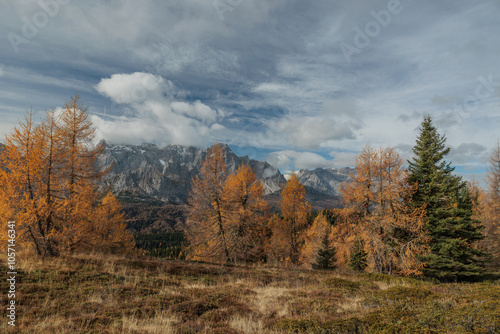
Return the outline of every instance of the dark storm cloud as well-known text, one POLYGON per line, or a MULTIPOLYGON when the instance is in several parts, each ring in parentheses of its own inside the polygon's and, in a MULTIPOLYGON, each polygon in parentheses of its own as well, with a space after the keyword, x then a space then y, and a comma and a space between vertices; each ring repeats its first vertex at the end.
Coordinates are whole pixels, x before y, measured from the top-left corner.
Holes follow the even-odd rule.
MULTIPOLYGON (((491 121, 499 108, 500 47, 498 43, 500 4, 495 0, 422 2, 389 0, 367 1, 332 1, 266 0, 218 1, 194 0, 144 1, 120 0, 98 1, 28 0, 24 1, 6 0, 1 14, 0 43, 0 114, 3 134, 32 106, 36 111, 61 106, 76 92, 90 108, 101 135, 112 141, 140 142, 146 140, 166 144, 173 141, 186 144, 208 145, 214 141, 231 142, 235 145, 274 149, 284 158, 310 157, 322 166, 337 165, 324 157, 324 152, 357 152, 368 142, 377 145, 413 145, 422 116, 430 113, 453 147, 461 148, 464 142, 479 146, 456 156, 461 164, 476 158, 473 150, 492 147, 498 134, 491 121), (491 78, 492 84, 479 89, 481 78, 491 78)), ((344 154, 342 161, 353 160, 344 154)))

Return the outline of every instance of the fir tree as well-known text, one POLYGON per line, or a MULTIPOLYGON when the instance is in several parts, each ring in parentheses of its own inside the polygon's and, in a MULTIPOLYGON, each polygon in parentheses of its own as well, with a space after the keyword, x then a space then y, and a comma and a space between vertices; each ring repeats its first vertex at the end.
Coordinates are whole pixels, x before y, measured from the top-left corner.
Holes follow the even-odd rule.
POLYGON ((427 265, 423 271, 424 275, 437 278, 444 281, 454 281, 471 278, 482 273, 484 264, 482 258, 485 255, 474 247, 474 243, 482 239, 482 227, 479 221, 473 219, 473 202, 466 183, 458 176, 452 174, 454 168, 443 159, 451 150, 445 146, 446 137, 439 134, 433 124, 430 116, 426 116, 421 125, 420 134, 413 149, 415 156, 409 163, 409 183, 418 187, 413 195, 413 202, 415 206, 425 205, 426 215, 424 228, 429 235, 430 253, 420 259, 427 265))
POLYGON ((335 257, 336 253, 334 248, 330 246, 330 243, 328 235, 328 231, 325 231, 321 246, 316 256, 316 262, 312 266, 313 269, 322 270, 331 270, 335 268, 334 261, 335 263, 335 257))
POLYGON ((351 251, 348 267, 353 270, 357 270, 360 271, 364 270, 367 266, 367 254, 364 248, 364 243, 363 239, 359 238, 355 240, 353 247, 351 251))

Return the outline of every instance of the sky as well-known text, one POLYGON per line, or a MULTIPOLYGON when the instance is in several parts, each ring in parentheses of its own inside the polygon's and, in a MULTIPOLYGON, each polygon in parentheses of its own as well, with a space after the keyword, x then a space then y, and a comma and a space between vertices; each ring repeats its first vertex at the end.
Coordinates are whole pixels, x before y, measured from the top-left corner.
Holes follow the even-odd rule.
POLYGON ((141 0, 35 0, 3 0, 0 15, 0 138, 4 138, 31 108, 41 116, 45 110, 60 108, 76 93, 87 107, 97 131, 97 138, 113 143, 138 144, 147 142, 159 145, 177 144, 207 147, 214 143, 228 143, 237 154, 269 162, 285 172, 305 168, 354 166, 354 159, 364 146, 393 147, 405 158, 410 158, 423 116, 429 114, 452 150, 447 158, 465 178, 481 180, 490 154, 500 135, 500 2, 496 0, 421 0, 337 0, 141 0))

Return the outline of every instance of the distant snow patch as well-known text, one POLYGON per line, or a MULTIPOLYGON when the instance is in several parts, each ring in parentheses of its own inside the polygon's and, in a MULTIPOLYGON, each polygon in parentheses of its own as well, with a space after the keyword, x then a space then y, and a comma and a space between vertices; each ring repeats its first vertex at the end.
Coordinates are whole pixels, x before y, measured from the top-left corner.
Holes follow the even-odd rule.
POLYGON ((165 166, 166 162, 164 160, 160 159, 159 158, 159 162, 163 165, 161 166, 165 166))

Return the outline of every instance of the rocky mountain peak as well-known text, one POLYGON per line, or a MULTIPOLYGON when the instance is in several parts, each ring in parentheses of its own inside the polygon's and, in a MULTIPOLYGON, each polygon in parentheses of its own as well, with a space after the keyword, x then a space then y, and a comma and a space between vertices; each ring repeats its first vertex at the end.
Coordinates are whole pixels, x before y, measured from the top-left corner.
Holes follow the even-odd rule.
POLYGON ((338 168, 317 168, 313 170, 302 169, 297 172, 298 177, 300 182, 306 186, 326 193, 330 195, 338 195, 339 189, 340 184, 350 179, 350 173, 354 172, 353 168, 345 167, 347 168, 336 169, 338 168))
MULTIPOLYGON (((170 145, 161 148, 153 144, 129 145, 116 145, 105 143, 106 148, 99 162, 104 165, 113 164, 110 174, 106 177, 106 182, 116 194, 129 194, 155 198, 165 202, 170 202, 178 204, 186 202, 192 179, 199 173, 202 162, 206 155, 206 151, 192 146, 170 145)), ((263 182, 266 194, 280 190, 286 181, 281 173, 267 162, 254 160, 247 157, 238 157, 227 144, 223 144, 222 150, 225 156, 228 167, 231 171, 235 171, 241 164, 248 164, 263 182)))

